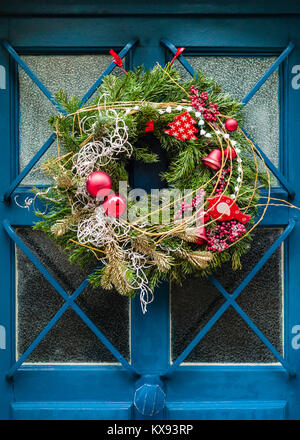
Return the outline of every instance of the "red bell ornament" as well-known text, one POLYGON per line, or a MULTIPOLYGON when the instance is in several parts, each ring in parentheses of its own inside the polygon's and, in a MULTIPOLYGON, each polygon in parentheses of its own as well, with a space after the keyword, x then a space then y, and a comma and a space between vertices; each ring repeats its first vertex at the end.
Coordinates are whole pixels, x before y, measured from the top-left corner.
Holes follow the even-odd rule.
POLYGON ((238 127, 238 123, 235 119, 231 118, 230 118, 226 120, 225 124, 225 128, 229 131, 235 131, 238 127))
POLYGON ((104 209, 106 214, 111 217, 118 217, 122 215, 125 211, 127 206, 126 199, 122 196, 118 194, 110 194, 105 200, 102 206, 103 206, 104 209))
POLYGON ((208 236, 207 238, 205 227, 203 226, 199 228, 196 234, 197 238, 197 241, 194 243, 201 245, 208 241, 208 236))
POLYGON ((237 157, 237 153, 236 153, 235 149, 229 146, 230 147, 227 147, 224 151, 224 157, 230 159, 230 158, 233 159, 237 157))
POLYGON ((106 173, 102 171, 95 171, 88 176, 86 183, 86 188, 89 193, 90 194, 95 197, 102 198, 108 195, 110 192, 112 188, 112 181, 109 175, 106 173))
POLYGON ((209 153, 207 157, 203 158, 202 161, 205 165, 214 170, 216 170, 220 169, 221 165, 222 152, 218 149, 214 149, 209 153))

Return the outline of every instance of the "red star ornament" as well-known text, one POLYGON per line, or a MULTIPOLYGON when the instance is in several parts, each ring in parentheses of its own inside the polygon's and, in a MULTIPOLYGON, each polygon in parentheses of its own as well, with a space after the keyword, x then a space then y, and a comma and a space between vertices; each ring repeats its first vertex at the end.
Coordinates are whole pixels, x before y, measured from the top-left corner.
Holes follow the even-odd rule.
POLYGON ((178 139, 183 141, 190 140, 195 140, 199 139, 193 134, 199 131, 194 125, 194 124, 198 123, 192 118, 189 112, 185 112, 181 114, 174 117, 174 121, 168 124, 172 128, 165 130, 165 134, 166 133, 173 136, 178 139))

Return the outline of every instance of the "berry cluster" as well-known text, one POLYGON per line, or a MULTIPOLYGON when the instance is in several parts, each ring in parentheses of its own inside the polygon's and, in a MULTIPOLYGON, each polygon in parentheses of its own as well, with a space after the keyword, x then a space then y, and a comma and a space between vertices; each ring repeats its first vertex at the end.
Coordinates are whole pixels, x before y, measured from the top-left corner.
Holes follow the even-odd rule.
POLYGON ((238 240, 240 236, 246 232, 246 229, 244 225, 234 220, 232 220, 225 222, 221 222, 215 229, 208 232, 208 251, 216 251, 221 252, 226 249, 229 245, 228 241, 232 243, 238 240))
POLYGON ((185 200, 181 203, 181 207, 177 212, 176 218, 177 218, 181 217, 181 213, 187 211, 192 211, 192 209, 197 207, 199 204, 203 203, 203 201, 205 193, 204 189, 200 189, 197 195, 193 198, 191 203, 187 203, 185 200))
POLYGON ((203 115, 203 118, 208 121, 211 121, 216 122, 217 120, 217 116, 219 112, 217 104, 213 104, 210 100, 208 103, 208 96, 207 92, 203 92, 199 94, 199 90, 197 89, 192 85, 190 88, 190 92, 191 92, 190 98, 192 102, 192 106, 203 115))
POLYGON ((192 207, 196 207, 195 208, 201 203, 203 203, 203 201, 205 193, 204 189, 201 188, 198 192, 198 193, 192 201, 192 207))
POLYGON ((226 181, 225 177, 227 173, 230 173, 231 169, 229 168, 225 169, 223 169, 221 173, 220 179, 218 185, 216 189, 216 195, 219 195, 223 193, 225 188, 226 182, 226 181))

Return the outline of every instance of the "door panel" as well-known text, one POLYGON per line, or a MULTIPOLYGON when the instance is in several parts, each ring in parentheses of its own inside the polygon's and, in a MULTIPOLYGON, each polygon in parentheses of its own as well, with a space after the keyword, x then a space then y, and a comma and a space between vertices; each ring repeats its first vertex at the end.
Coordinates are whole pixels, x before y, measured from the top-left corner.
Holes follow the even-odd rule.
MULTIPOLYGON (((16 247, 16 289, 17 359, 19 358, 38 335, 63 304, 62 298, 21 250, 16 247)), ((80 319, 74 311, 68 309, 48 334, 27 359, 25 363, 116 363, 116 360, 107 348, 100 343, 92 331, 82 323, 80 319)), ((121 296, 115 292, 108 292, 100 289, 94 290, 88 285, 78 298, 77 303, 87 315, 106 335, 126 359, 130 360, 130 346, 129 342, 130 330, 130 303, 127 298, 121 296)), ((92 270, 84 271, 78 267, 69 263, 65 254, 55 246, 51 240, 45 237, 43 233, 26 228, 18 228, 18 234, 22 239, 35 253, 39 259, 66 290, 70 296, 92 270)))
MULTIPOLYGON (((195 348, 183 363, 227 363, 242 364, 279 363, 269 350, 233 309, 228 309, 205 337, 195 348)), ((283 277, 284 250, 282 245, 272 256, 265 265, 263 270, 257 274, 251 282, 243 291, 237 301, 247 314, 264 333, 281 354, 283 354, 284 320, 283 277)), ((208 280, 195 277, 185 286, 171 285, 170 291, 172 336, 171 340, 172 352, 172 361, 176 358, 225 301, 218 289, 208 280)), ((231 295, 238 286, 275 240, 282 233, 282 229, 260 228, 254 234, 254 246, 242 258, 242 269, 236 272, 232 271, 231 263, 225 263, 215 274, 216 278, 222 281, 223 285, 231 295)))
MULTIPOLYGON (((3 200, 0 205, 0 254, 2 262, 0 324, 5 333, 5 349, 0 349, 2 398, 0 408, 1 418, 30 419, 88 418, 137 419, 150 417, 137 408, 136 391, 144 386, 157 385, 166 397, 165 407, 152 418, 173 419, 268 419, 299 418, 299 348, 295 340, 300 313, 297 261, 300 238, 298 225, 293 225, 297 212, 280 207, 271 207, 262 224, 250 254, 246 255, 244 270, 234 274, 226 266, 210 280, 190 281, 186 289, 164 283, 155 293, 155 299, 146 316, 142 316, 138 297, 131 304, 113 294, 109 297, 98 291, 96 297, 82 281, 87 274, 73 271, 44 239, 26 230, 36 219, 32 207, 26 208, 26 199, 31 196, 31 184, 45 184, 38 171, 39 159, 30 174, 24 175, 34 155, 51 134, 46 128, 45 119, 56 110, 16 64, 2 44, 0 60, 6 75, 5 87, 0 90, 1 108, 6 109, 0 124, 3 142, 0 189, 3 200), (22 363, 22 354, 59 313, 53 328, 44 333, 28 357, 22 363), (253 266, 257 272, 247 287, 243 281, 253 266), (202 339, 185 351, 200 329, 202 339), (207 325, 221 307, 225 310, 212 325, 207 325), (263 253, 268 251, 264 266, 259 266, 263 253), (268 250, 275 239, 276 247, 272 255, 268 250), (235 296, 240 282, 245 289, 235 296), (231 293, 236 300, 227 307, 231 293), (18 181, 19 170, 26 179, 18 181)), ((291 87, 292 67, 300 62, 299 18, 281 17, 233 17, 177 16, 165 16, 40 19, 23 18, 0 21, 1 37, 11 44, 53 94, 60 86, 82 97, 94 80, 109 69, 108 52, 110 48, 120 49, 137 37, 139 41, 126 55, 127 68, 141 64, 151 67, 157 62, 164 64, 171 56, 169 49, 160 42, 165 37, 177 47, 186 47, 184 54, 193 67, 201 67, 242 99, 293 39, 295 47, 246 106, 247 127, 259 145, 280 172, 273 184, 272 196, 286 199, 296 190, 295 204, 300 187, 297 165, 300 158, 296 120, 299 107, 299 92, 291 87), (68 76, 64 77, 65 63, 69 66, 68 76)), ((146 171, 138 168, 133 171, 134 186, 150 189, 157 181, 158 169, 146 171)))
MULTIPOLYGON (((79 55, 22 55, 22 59, 37 76, 53 95, 62 90, 71 97, 74 96, 81 98, 99 77, 99 72, 103 72, 111 64, 111 56, 103 54, 84 54, 79 55)), ((22 68, 18 68, 19 108, 20 115, 19 120, 19 133, 20 137, 19 154, 19 171, 22 171, 28 163, 51 134, 52 130, 48 121, 51 116, 56 114, 55 109, 51 103, 38 88, 33 86, 32 81, 22 68)), ((25 178, 21 184, 34 185, 46 184, 50 182, 48 178, 41 172, 40 166, 47 157, 55 156, 56 152, 56 145, 54 143, 42 158, 25 178)))

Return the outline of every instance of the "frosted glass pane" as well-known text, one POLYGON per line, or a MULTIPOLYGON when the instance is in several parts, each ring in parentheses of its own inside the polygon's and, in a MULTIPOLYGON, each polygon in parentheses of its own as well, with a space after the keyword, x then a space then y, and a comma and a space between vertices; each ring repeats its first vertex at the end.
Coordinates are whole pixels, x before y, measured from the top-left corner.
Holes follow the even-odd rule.
MULTIPOLYGON (((231 306, 189 355, 185 362, 220 363, 250 363, 277 362, 272 354, 234 310, 231 306)), ((237 302, 257 326, 277 349, 282 354, 283 350, 283 246, 273 254, 273 255, 238 297, 237 302)), ((192 278, 182 287, 175 285, 171 285, 172 347, 172 359, 176 358, 198 333, 224 302, 224 298, 208 280, 199 278, 192 278)), ((255 231, 253 245, 248 253, 242 257, 243 270, 233 272, 230 263, 224 264, 215 275, 228 292, 232 293, 281 233, 282 229, 262 228, 255 231)))
POLYGON ((276 363, 277 360, 260 339, 256 335, 232 307, 230 307, 207 334, 186 360, 186 362, 215 363, 231 363, 235 364, 242 363, 276 363))
MULTIPOLYGON (((223 87, 224 91, 241 101, 276 59, 276 57, 252 57, 208 56, 195 56, 193 57, 186 57, 188 61, 196 71, 199 70, 203 71, 206 76, 212 78, 223 87)), ((262 87, 253 97, 245 107, 245 122, 244 127, 251 137, 255 139, 257 143, 277 167, 279 160, 279 128, 280 120, 278 95, 279 93, 279 74, 277 69, 262 87)), ((178 61, 176 61, 176 66, 183 73, 185 78, 191 77, 178 61)))
MULTIPOLYGON (((16 274, 17 334, 17 358, 24 352, 63 304, 64 300, 45 279, 20 249, 16 247, 16 274)), ((72 309, 68 309, 29 357, 27 362, 42 363, 56 362, 69 363, 75 362, 88 363, 118 362, 72 309)), ((130 356, 129 337, 129 301, 117 293, 87 287, 75 301, 94 323, 128 360, 130 356)), ((22 239, 38 257, 48 270, 68 293, 72 294, 84 279, 89 271, 85 272, 68 262, 63 252, 40 232, 33 231, 29 228, 21 228, 16 231, 22 239)))
MULTIPOLYGON (((21 57, 53 95, 61 88, 71 96, 77 96, 82 98, 87 91, 111 62, 112 58, 108 55, 89 55, 37 56, 27 55, 21 57)), ((56 109, 20 67, 19 70, 20 119, 20 144, 19 167, 21 172, 27 164, 44 143, 53 131, 47 121, 51 115, 58 114, 56 109)), ((55 142, 41 160, 24 180, 22 184, 35 185, 49 183, 49 180, 43 175, 39 169, 39 165, 48 157, 56 154, 55 142)))

